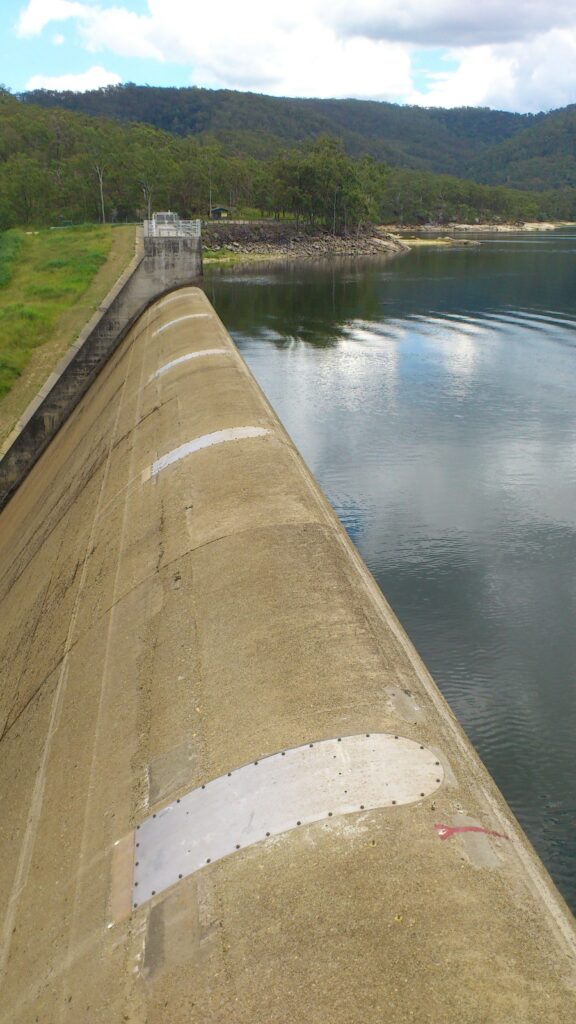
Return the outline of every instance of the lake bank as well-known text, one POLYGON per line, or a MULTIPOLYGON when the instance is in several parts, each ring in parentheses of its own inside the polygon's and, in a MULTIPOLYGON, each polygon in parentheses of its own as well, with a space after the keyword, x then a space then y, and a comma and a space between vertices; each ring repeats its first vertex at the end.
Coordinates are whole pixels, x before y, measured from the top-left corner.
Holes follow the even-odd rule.
POLYGON ((486 233, 490 234, 535 232, 552 231, 560 228, 573 226, 572 222, 559 221, 553 222, 496 223, 490 222, 471 224, 452 222, 440 225, 431 224, 415 225, 388 225, 385 229, 394 234, 398 233, 402 235, 413 232, 422 235, 444 235, 448 232, 473 233, 486 233))
POLYGON ((461 246, 480 246, 482 243, 476 239, 458 238, 451 236, 414 236, 410 235, 402 238, 410 250, 411 248, 422 246, 432 247, 437 246, 450 246, 454 245, 461 246))
POLYGON ((485 222, 478 224, 465 224, 454 222, 442 225, 379 225, 344 235, 334 234, 326 230, 314 229, 288 221, 242 222, 211 222, 203 224, 204 262, 208 265, 219 263, 234 264, 265 261, 300 260, 382 255, 390 256, 399 255, 419 246, 480 245, 477 240, 453 237, 453 233, 462 234, 501 234, 547 232, 571 225, 566 222, 526 222, 522 224, 485 222))
POLYGON ((487 222, 476 224, 466 224, 454 222, 442 225, 434 225, 430 224, 402 226, 398 225, 386 226, 386 230, 412 248, 422 246, 443 246, 456 245, 479 246, 482 242, 476 239, 459 237, 463 235, 477 234, 489 236, 500 234, 516 234, 554 231, 559 229, 573 226, 571 222, 527 222, 520 224, 487 222))
POLYGON ((346 257, 384 255, 396 255, 409 251, 409 245, 385 228, 375 227, 341 236, 319 229, 311 230, 294 222, 263 222, 219 223, 203 224, 204 262, 208 264, 219 262, 239 262, 267 260, 306 260, 342 256, 346 257))

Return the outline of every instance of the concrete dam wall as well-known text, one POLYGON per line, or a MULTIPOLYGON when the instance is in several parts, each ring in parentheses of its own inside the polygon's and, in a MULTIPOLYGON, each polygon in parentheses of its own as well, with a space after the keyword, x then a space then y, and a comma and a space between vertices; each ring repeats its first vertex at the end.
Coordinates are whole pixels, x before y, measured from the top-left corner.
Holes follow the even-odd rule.
POLYGON ((576 1017, 576 935, 573 918, 201 290, 188 286, 155 301, 129 330, 0 514, 0 784, 3 805, 0 821, 0 1021, 4 1024, 117 1024, 382 1024, 415 1021, 425 1024, 570 1024, 576 1017))

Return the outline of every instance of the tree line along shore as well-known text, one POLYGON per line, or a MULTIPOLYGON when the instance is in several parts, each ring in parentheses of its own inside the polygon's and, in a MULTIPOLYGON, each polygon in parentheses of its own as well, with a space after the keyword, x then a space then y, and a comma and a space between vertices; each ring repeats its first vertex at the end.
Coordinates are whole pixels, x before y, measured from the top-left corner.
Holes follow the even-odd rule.
POLYGON ((2 91, 0 95, 0 230, 15 226, 53 226, 91 222, 122 223, 139 220, 153 209, 175 209, 183 218, 206 217, 219 205, 237 217, 278 219, 344 236, 369 225, 412 225, 489 222, 496 224, 576 219, 576 192, 572 189, 531 192, 481 184, 470 180, 392 165, 368 155, 354 157, 346 153, 340 140, 327 136, 258 155, 242 153, 215 137, 171 134, 140 123, 124 123, 61 109, 36 106, 2 91))

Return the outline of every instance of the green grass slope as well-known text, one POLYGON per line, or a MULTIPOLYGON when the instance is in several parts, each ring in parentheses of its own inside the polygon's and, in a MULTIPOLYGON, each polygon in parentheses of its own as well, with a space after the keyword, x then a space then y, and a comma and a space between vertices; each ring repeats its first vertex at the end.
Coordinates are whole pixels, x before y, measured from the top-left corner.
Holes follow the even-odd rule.
POLYGON ((105 262, 112 242, 112 228, 87 226, 56 231, 45 231, 29 234, 14 229, 0 236, 0 398, 8 392, 24 369, 34 349, 48 340, 60 315, 83 294, 100 266, 105 262))

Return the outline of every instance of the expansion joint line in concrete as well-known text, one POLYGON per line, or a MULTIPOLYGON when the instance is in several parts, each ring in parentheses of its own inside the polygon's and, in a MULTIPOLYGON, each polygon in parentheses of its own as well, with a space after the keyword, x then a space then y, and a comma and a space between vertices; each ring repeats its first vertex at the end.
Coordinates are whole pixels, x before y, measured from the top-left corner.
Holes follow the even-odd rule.
MULTIPOLYGON (((114 624, 114 606, 117 602, 113 601, 112 609, 109 615, 104 655, 100 678, 100 685, 89 772, 89 778, 81 832, 79 862, 82 863, 85 858, 89 823, 95 793, 97 788, 94 784, 94 777, 96 773, 104 718, 104 709, 108 691, 108 684, 110 676, 110 655, 114 624)), ((80 890, 81 878, 79 874, 76 879, 69 930, 68 957, 72 957, 76 939, 78 916, 81 910, 80 901, 80 890)), ((126 489, 118 549, 118 557, 114 577, 112 593, 113 597, 117 593, 122 565, 122 553, 128 519, 129 496, 130 492, 126 489)), ((132 447, 127 475, 131 475, 132 463, 135 453, 132 447)), ((141 381, 144 374, 145 351, 141 358, 141 381)), ((134 414, 136 421, 140 415, 140 402, 137 402, 134 414)), ((115 425, 114 435, 118 425, 118 420, 115 425)), ((64 998, 61 1003, 64 1007, 64 998)))
POLYGON ((117 598, 115 602, 104 610, 96 620, 94 624, 99 622, 124 600, 129 597, 138 589, 160 574, 168 570, 183 559, 213 545, 234 537, 265 532, 270 529, 276 530, 293 527, 299 529, 306 526, 318 526, 325 530, 324 524, 316 520, 301 520, 296 524, 289 522, 272 522, 267 525, 251 526, 237 531, 233 530, 184 549, 170 560, 163 562, 149 574, 141 579, 117 598))
POLYGON ((2 930, 0 934, 0 987, 5 975, 11 948, 14 923, 21 895, 24 889, 32 857, 41 816, 48 767, 54 739, 67 686, 69 661, 69 655, 87 574, 88 555, 93 546, 99 507, 108 477, 114 435, 118 425, 122 408, 122 399, 126 384, 127 374, 119 401, 109 447, 106 465, 85 549, 82 572, 71 615, 60 674, 55 690, 41 758, 36 774, 29 811, 20 853, 2 930))
POLYGON ((118 446, 152 416, 158 413, 168 405, 174 399, 169 399, 161 405, 156 404, 136 422, 125 431, 114 443, 113 450, 117 450, 118 446))
MULTIPOLYGON (((80 494, 94 477, 108 457, 107 449, 104 449, 92 465, 87 476, 82 478, 80 487, 67 489, 63 501, 63 509, 58 511, 58 502, 45 510, 45 519, 49 519, 54 512, 57 517, 45 534, 38 531, 34 534, 35 546, 31 554, 22 567, 10 580, 6 590, 10 590, 26 570, 38 552, 58 527, 64 517, 75 502, 80 494)), ((4 581, 8 578, 10 571, 27 546, 26 537, 0 581, 0 587, 4 587, 4 581)), ((4 599, 5 594, 0 592, 0 601, 4 599)), ((72 453, 71 460, 76 451, 76 447, 72 453)), ((38 500, 43 503, 43 496, 38 500)))
MULTIPOLYGON (((144 470, 139 472, 138 475, 128 480, 126 484, 106 501, 100 510, 99 517, 100 518, 107 514, 111 506, 124 495, 127 490, 137 484, 142 482, 146 483, 149 479, 148 472, 149 466, 144 470)), ((290 441, 280 432, 265 431, 274 436, 274 440, 288 450, 293 455, 293 449, 290 441)), ((319 516, 325 524, 331 522, 325 511, 319 516)), ((134 431, 131 427, 124 436, 127 436, 134 431)), ((177 401, 176 395, 168 400, 170 402, 177 401)), ((166 402, 162 404, 165 406, 166 402)))
MULTIPOLYGON (((78 495, 90 481, 107 457, 108 445, 104 445, 102 453, 95 461, 88 476, 82 479, 80 487, 73 490, 67 488, 63 501, 65 509, 50 529, 37 544, 32 557, 59 524, 63 516, 74 503, 78 495)), ((115 403, 124 392, 126 384, 126 378, 121 383, 117 385, 107 399, 100 412, 101 416, 105 415, 106 410, 115 403)), ((69 464, 73 464, 77 453, 84 443, 81 437, 74 446, 68 457, 69 464)), ((46 508, 45 519, 49 519, 51 515, 58 506, 58 502, 52 506, 46 508)), ((22 549, 27 544, 25 539, 22 545, 2 579, 3 580, 18 557, 22 549)), ((65 421, 58 432, 61 440, 65 435, 69 421, 65 421)), ((44 506, 49 498, 49 494, 43 495, 38 499, 44 506)), ((133 346, 132 344, 126 351, 123 358, 130 358, 133 346)), ((90 401, 90 390, 83 397, 85 405, 90 401)), ((105 367, 102 372, 103 375, 108 367, 105 367)), ((0 508, 0 517, 3 512, 0 508)), ((29 564, 30 558, 24 567, 29 564)), ((52 489, 50 483, 48 488, 52 489)), ((16 575, 15 580, 20 577, 16 575)))
MULTIPOLYGON (((18 707, 20 694, 20 685, 27 666, 28 658, 24 657, 21 672, 15 683, 15 692, 0 735, 0 744, 10 733, 12 728, 31 704, 44 685, 46 681, 59 665, 61 658, 57 660, 17 713, 12 717, 18 707)), ((60 555, 66 544, 66 539, 62 536, 57 554, 53 562, 47 586, 43 590, 41 603, 26 641, 26 648, 28 652, 32 649, 52 588, 54 581, 58 576, 61 563, 60 555)), ((68 586, 73 586, 78 570, 78 562, 68 586)))
MULTIPOLYGON (((187 548, 168 561, 163 563, 124 592, 110 605, 106 607, 96 619, 92 621, 83 634, 78 635, 68 647, 67 654, 71 653, 77 644, 82 641, 90 630, 99 623, 119 605, 160 573, 170 570, 172 566, 180 562, 188 556, 227 539, 247 534, 261 533, 271 528, 276 529, 296 528, 300 529, 306 526, 316 526, 325 531, 326 527, 324 521, 311 519, 300 521, 296 524, 292 522, 273 522, 267 525, 252 526, 236 531, 231 531, 187 548)), ((62 662, 65 655, 63 655, 53 664, 30 696, 13 721, 5 724, 4 730, 0 736, 0 743, 7 737, 22 715, 38 695, 62 662)), ((350 705, 350 707, 361 707, 361 704, 350 705)), ((104 513, 100 512, 100 520, 104 513)))
POLYGON ((37 685, 23 705, 18 711, 11 721, 11 716, 15 708, 17 701, 14 701, 7 715, 0 737, 0 744, 5 741, 22 716, 35 700, 42 690, 54 672, 62 662, 64 655, 62 656, 37 685))

